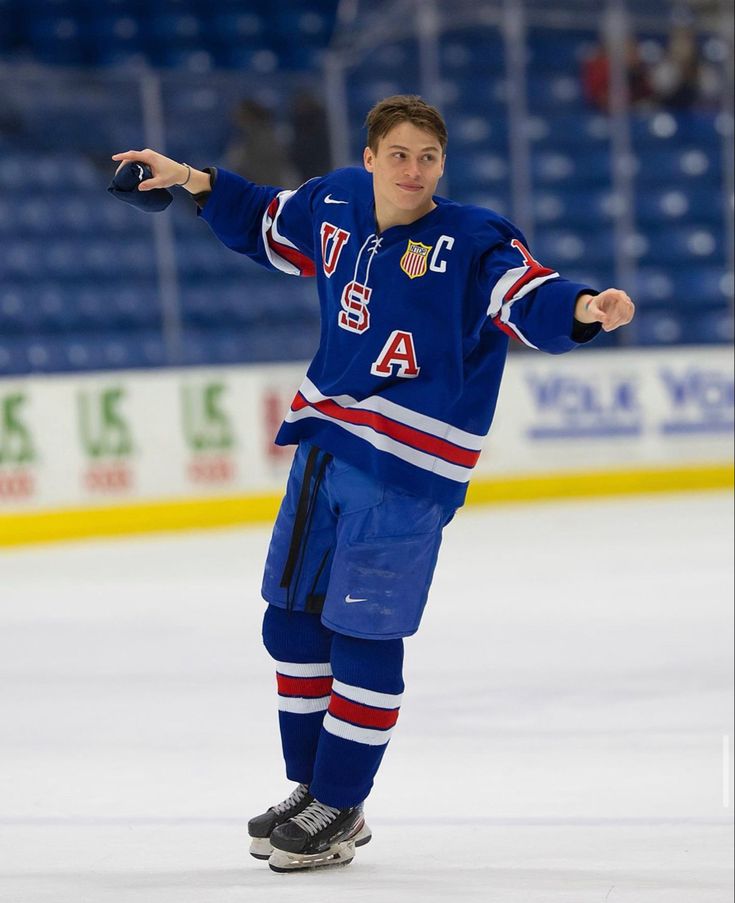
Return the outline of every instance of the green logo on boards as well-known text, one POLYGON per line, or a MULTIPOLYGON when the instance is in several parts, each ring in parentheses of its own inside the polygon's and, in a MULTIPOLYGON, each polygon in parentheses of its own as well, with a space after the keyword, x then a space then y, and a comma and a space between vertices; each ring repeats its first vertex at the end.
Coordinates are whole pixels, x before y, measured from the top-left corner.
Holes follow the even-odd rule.
POLYGON ((22 408, 26 401, 26 396, 21 393, 0 397, 0 465, 22 465, 31 463, 35 458, 35 452, 30 432, 22 420, 22 408))
POLYGON ((217 451, 221 452, 231 450, 235 444, 235 438, 230 419, 222 407, 222 398, 227 388, 224 383, 216 382, 197 386, 182 386, 183 427, 185 439, 191 451, 197 453, 217 451))
POLYGON ((77 397, 80 437, 84 450, 89 457, 94 459, 109 458, 119 458, 129 456, 133 451, 133 442, 130 427, 119 409, 125 397, 125 390, 119 387, 98 391, 80 392, 77 397))

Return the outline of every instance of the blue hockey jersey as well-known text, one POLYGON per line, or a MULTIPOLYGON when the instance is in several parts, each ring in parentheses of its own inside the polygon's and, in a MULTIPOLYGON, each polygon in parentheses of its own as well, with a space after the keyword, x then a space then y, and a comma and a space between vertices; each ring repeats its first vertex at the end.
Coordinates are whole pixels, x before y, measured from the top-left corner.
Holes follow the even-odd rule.
MULTIPOLYGON (((412 223, 377 231, 371 173, 353 167, 310 180, 295 191, 256 185, 225 170, 218 170, 212 191, 200 213, 225 245, 272 269, 296 276, 316 276, 321 312, 320 344, 275 441, 282 445, 308 441, 384 481, 451 506, 461 506, 475 464, 493 419, 510 336, 549 353, 567 352, 579 344, 572 339, 574 306, 579 294, 592 289, 566 280, 531 257, 522 234, 509 222, 492 211, 435 197, 436 208, 412 223)), ((587 341, 600 330, 594 325, 577 337, 587 341)))

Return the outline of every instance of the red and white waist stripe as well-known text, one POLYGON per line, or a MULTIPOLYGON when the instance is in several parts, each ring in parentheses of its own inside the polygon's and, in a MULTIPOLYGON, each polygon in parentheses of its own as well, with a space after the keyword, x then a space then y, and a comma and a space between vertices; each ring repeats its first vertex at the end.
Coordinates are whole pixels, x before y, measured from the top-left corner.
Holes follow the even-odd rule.
POLYGON ((344 739, 372 746, 380 746, 388 743, 397 720, 402 699, 402 694, 387 694, 354 686, 334 680, 328 710, 324 718, 323 726, 326 731, 344 739))
POLYGON ((285 419, 288 423, 311 417, 329 422, 361 438, 379 450, 389 453, 418 467, 461 483, 468 483, 486 437, 468 432, 432 417, 424 415, 397 404, 381 396, 371 396, 360 402, 348 395, 325 396, 307 377, 303 382, 285 419))
POLYGON ((276 662, 279 711, 299 714, 306 714, 325 711, 329 704, 333 681, 330 663, 300 663, 276 662))

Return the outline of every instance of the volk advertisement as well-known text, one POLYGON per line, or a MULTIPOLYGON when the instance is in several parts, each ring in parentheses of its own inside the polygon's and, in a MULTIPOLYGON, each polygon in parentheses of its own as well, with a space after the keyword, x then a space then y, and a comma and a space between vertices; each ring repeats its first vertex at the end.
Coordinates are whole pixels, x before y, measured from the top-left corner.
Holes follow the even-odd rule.
MULTIPOLYGON (((304 374, 304 365, 274 365, 262 367, 216 368, 0 380, 0 515, 21 512, 109 506, 149 501, 243 496, 281 492, 293 450, 274 447, 272 440, 304 374)), ((709 347, 671 350, 578 352, 560 357, 520 352, 510 355, 494 424, 477 467, 476 479, 632 468, 725 465, 733 460, 733 361, 730 349, 709 347)))

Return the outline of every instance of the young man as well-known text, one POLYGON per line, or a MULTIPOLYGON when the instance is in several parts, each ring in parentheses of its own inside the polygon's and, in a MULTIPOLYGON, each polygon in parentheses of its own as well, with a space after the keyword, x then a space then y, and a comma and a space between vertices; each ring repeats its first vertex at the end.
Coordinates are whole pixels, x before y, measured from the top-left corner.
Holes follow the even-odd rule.
POLYGON ((115 154, 114 161, 147 163, 153 176, 139 186, 141 191, 181 184, 197 199, 202 216, 226 245, 268 267, 291 275, 316 276, 321 309, 321 343, 275 441, 298 445, 284 498, 273 532, 263 580, 265 646, 276 661, 281 736, 287 774, 298 785, 288 798, 250 822, 251 852, 278 872, 350 862, 358 846, 371 838, 362 809, 397 719, 402 697, 403 638, 417 632, 444 529, 465 497, 468 482, 493 416, 510 336, 552 354, 564 352, 631 321, 634 307, 626 293, 612 288, 600 293, 566 280, 533 258, 519 230, 492 211, 453 203, 434 194, 444 168, 447 132, 439 112, 414 95, 384 99, 368 114, 364 169, 342 169, 290 191, 255 185, 224 170, 199 171, 148 150, 115 154))

